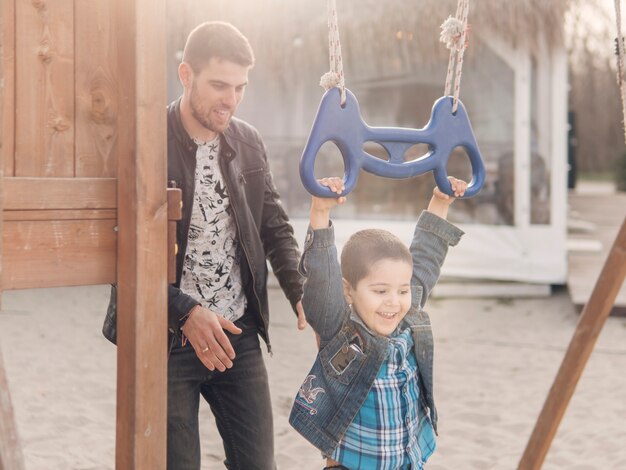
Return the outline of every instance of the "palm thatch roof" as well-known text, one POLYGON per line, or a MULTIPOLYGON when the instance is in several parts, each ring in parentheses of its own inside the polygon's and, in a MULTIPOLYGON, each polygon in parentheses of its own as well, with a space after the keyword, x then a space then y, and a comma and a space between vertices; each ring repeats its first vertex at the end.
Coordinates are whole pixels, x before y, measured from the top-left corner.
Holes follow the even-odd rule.
MULTIPOLYGON (((257 57, 256 76, 278 89, 285 89, 303 77, 318 77, 329 68, 327 0, 177 0, 168 2, 169 14, 169 56, 173 69, 177 64, 176 51, 182 49, 187 33, 200 22, 212 20, 229 21, 239 28, 249 39, 257 57)), ((440 26, 448 16, 455 16, 457 0, 336 0, 346 82, 352 85, 357 81, 366 82, 384 77, 412 77, 425 68, 447 64, 449 51, 439 40, 440 26)), ((493 40, 537 51, 543 44, 549 49, 562 46, 564 42, 564 18, 570 0, 470 0, 469 22, 471 30, 466 62, 471 63, 476 56, 480 55, 486 42, 493 40)))

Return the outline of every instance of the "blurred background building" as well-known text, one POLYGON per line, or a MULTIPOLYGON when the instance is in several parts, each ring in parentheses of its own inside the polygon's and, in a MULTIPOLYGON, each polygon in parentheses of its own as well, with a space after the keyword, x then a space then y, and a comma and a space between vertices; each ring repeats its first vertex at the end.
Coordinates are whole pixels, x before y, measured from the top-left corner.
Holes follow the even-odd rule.
MULTIPOLYGON (((466 51, 460 97, 465 104, 485 162, 488 179, 477 197, 455 203, 450 218, 469 233, 461 245, 453 250, 443 273, 455 277, 506 280, 548 284, 565 284, 567 268, 566 237, 567 187, 575 184, 575 171, 608 171, 623 147, 618 123, 621 119, 613 65, 610 14, 600 2, 521 0, 485 0, 470 2, 470 48, 466 51), (577 135, 567 134, 575 119, 577 135)), ((263 2, 239 0, 181 0, 169 3, 168 99, 175 99, 181 92, 176 70, 187 33, 199 22, 210 20, 231 21, 250 39, 258 60, 238 115, 255 125, 265 138, 276 183, 298 232, 304 233, 310 198, 299 181, 298 162, 323 92, 318 78, 328 70, 327 1, 295 0, 270 0, 263 2)), ((443 94, 449 52, 439 40, 440 24, 456 10, 456 0, 338 0, 337 5, 346 84, 359 101, 364 120, 371 126, 425 127, 434 101, 443 94)), ((336 211, 339 244, 356 229, 367 226, 384 226, 408 240, 417 215, 425 208, 435 182, 430 174, 407 180, 390 180, 363 173, 347 204, 336 211)), ((342 158, 333 143, 323 145, 315 167, 318 176, 343 174, 342 158)), ((460 151, 450 159, 448 173, 468 179, 471 175, 464 152, 460 151)), ((417 145, 407 151, 407 160, 426 153, 426 145, 417 145)), ((366 150, 385 159, 383 148, 368 144, 366 150)))

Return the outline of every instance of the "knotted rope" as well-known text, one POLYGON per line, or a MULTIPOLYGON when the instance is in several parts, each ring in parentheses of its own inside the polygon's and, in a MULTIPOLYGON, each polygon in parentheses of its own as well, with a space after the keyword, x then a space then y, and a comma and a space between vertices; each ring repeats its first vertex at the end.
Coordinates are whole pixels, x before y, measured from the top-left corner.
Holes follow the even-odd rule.
POLYGON ((326 91, 334 87, 339 87, 341 92, 341 105, 345 104, 346 98, 345 85, 341 49, 340 39, 338 27, 336 4, 336 0, 328 0, 328 18, 329 40, 330 71, 325 73, 320 80, 320 84, 326 91))
POLYGON ((621 30, 621 15, 620 0, 615 0, 616 19, 617 31, 616 47, 617 61, 617 80, 620 91, 623 115, 624 119, 623 123, 624 137, 626 143, 626 85, 624 81, 624 59, 625 53, 621 30))
POLYGON ((450 95, 454 77, 453 112, 456 112, 458 105, 464 53, 467 47, 468 37, 468 26, 469 0, 458 0, 457 9, 455 17, 448 17, 441 26, 442 31, 440 37, 440 41, 445 43, 450 50, 450 54, 447 73, 444 93, 446 96, 450 95), (456 67, 456 75, 453 74, 456 67))

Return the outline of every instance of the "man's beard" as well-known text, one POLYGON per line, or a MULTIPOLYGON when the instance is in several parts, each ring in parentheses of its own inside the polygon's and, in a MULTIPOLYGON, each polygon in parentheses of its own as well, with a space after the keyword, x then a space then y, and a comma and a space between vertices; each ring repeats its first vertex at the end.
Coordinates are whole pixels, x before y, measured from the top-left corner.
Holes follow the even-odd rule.
POLYGON ((193 83, 189 101, 192 116, 204 127, 209 130, 216 133, 221 133, 227 128, 230 122, 230 117, 225 125, 218 124, 212 121, 210 117, 211 109, 207 110, 202 107, 199 103, 197 88, 195 83, 193 83))

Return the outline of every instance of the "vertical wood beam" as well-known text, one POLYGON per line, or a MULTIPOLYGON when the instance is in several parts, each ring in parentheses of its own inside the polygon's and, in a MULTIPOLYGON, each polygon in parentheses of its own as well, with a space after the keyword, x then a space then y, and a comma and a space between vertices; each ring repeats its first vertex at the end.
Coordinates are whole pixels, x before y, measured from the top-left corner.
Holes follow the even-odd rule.
POLYGON ((165 0, 115 0, 118 43, 123 46, 118 51, 119 90, 118 193, 118 328, 116 469, 121 470, 147 469, 164 470, 166 456, 167 308, 167 259, 166 136, 166 70, 165 59, 166 43, 165 0))
MULTIPOLYGON (((15 13, 15 7, 14 0, 2 0, 0 7, 0 29, 2 35, 0 41, 0 103, 2 111, 0 123, 0 147, 2 159, 0 163, 0 235, 3 229, 3 189, 4 171, 6 163, 10 162, 12 170, 13 160, 14 116, 14 97, 15 31, 14 27, 15 13)), ((15 425, 8 384, 5 373, 1 349, 0 350, 0 470, 6 470, 10 469, 23 470, 23 459, 15 425)), ((0 242, 0 302, 2 294, 2 246, 0 242)))
MULTIPOLYGON (((0 235, 3 229, 3 184, 5 168, 9 170, 7 174, 12 175, 14 160, 14 124, 15 118, 14 107, 15 41, 15 0, 2 0, 0 7, 0 106, 2 110, 0 124, 0 235)), ((24 470, 24 463, 14 418, 8 383, 5 372, 1 349, 0 350, 0 470, 24 470)), ((0 243, 0 303, 2 294, 2 243, 0 243)))
POLYGON ((0 7, 0 30, 2 46, 2 53, 0 67, 2 67, 2 112, 1 159, 0 166, 6 176, 14 176, 15 128, 15 0, 2 0, 0 7))
MULTIPOLYGON (((5 174, 11 176, 14 168, 15 112, 15 0, 1 0, 0 9, 0 126, 0 235, 3 229, 4 191, 3 183, 5 174)), ((0 306, 2 299, 2 284, 3 262, 2 244, 0 241, 0 306)))
POLYGON ((518 467, 518 470, 539 470, 542 466, 558 428, 599 335, 614 304, 615 299, 626 276, 626 218, 625 218, 590 297, 581 314, 575 331, 555 379, 536 423, 518 467))

